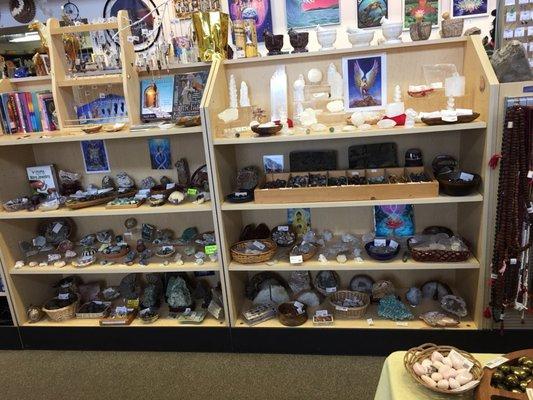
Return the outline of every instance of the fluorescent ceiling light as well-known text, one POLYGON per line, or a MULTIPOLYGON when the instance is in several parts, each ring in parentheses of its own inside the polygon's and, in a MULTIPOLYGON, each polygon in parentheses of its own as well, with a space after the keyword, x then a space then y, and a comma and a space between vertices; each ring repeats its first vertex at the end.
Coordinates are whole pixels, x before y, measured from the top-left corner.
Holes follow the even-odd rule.
POLYGON ((36 32, 28 32, 30 33, 25 33, 24 36, 14 38, 9 40, 10 43, 31 42, 38 41, 40 41, 40 37, 38 33, 36 32))

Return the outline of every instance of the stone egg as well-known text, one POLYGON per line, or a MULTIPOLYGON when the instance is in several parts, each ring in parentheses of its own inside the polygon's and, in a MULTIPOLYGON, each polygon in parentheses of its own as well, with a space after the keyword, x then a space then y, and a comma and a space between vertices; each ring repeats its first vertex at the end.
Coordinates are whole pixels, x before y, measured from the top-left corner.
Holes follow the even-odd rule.
POLYGON ((436 382, 431 378, 426 375, 422 375, 421 378, 425 383, 432 387, 436 387, 437 386, 437 382, 436 382))
POLYGON ((436 361, 443 362, 444 357, 440 352, 436 351, 434 351, 431 356, 431 360, 434 364, 436 361))
POLYGON ((460 387, 461 385, 458 383, 456 379, 452 377, 451 379, 450 377, 448 381, 450 389, 456 389, 460 387))
POLYGON ((439 381, 438 380, 437 386, 439 389, 446 390, 449 388, 449 383, 447 379, 443 379, 439 381))
POLYGON ((442 375, 440 373, 436 372, 432 374, 431 375, 431 379, 435 381, 436 382, 437 382, 443 379, 442 375))
POLYGON ((428 368, 432 366, 432 364, 431 360, 428 359, 424 359, 421 364, 423 366, 426 368, 428 368))
POLYGON ((463 373, 465 374, 457 375, 455 378, 457 381, 461 386, 471 381, 472 381, 473 377, 472 374, 468 373, 463 373))
POLYGON ((413 365, 413 371, 419 376, 425 375, 427 372, 427 368, 426 368, 419 363, 418 362, 413 365))
POLYGON ((308 71, 307 77, 310 83, 317 84, 321 82, 323 77, 322 71, 316 68, 313 68, 308 71))

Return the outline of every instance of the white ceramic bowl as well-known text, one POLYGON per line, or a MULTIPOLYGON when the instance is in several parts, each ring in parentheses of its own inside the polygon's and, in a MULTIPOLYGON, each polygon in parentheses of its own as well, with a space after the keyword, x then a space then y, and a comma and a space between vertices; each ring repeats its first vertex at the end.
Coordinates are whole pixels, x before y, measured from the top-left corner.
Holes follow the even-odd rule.
POLYGON ((318 30, 317 33, 317 37, 318 41, 321 46, 321 50, 327 50, 332 49, 334 48, 334 44, 336 40, 337 35, 337 31, 335 29, 331 30, 318 30))
POLYGON ((402 43, 401 36, 403 28, 403 24, 401 23, 387 23, 382 25, 382 33, 385 39, 386 39, 385 43, 389 44, 398 43, 402 43))
POLYGON ((354 32, 352 33, 348 32, 347 34, 349 40, 352 45, 352 47, 358 47, 369 46, 371 42, 374 38, 374 31, 369 30, 369 31, 354 32))

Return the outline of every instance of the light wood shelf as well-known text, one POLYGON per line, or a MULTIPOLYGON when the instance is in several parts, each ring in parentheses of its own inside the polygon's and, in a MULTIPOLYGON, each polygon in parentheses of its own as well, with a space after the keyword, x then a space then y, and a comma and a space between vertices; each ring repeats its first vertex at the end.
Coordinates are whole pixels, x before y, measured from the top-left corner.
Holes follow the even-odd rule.
POLYGON ((103 140, 126 139, 144 138, 188 134, 202 134, 202 129, 201 125, 196 127, 179 127, 167 129, 151 128, 131 131, 127 130, 116 132, 99 132, 91 134, 87 134, 79 129, 68 129, 60 131, 40 132, 21 134, 8 134, 0 135, 0 146, 60 143, 90 140, 103 140))
POLYGON ((270 210, 294 208, 332 208, 355 207, 363 207, 387 205, 402 204, 437 204, 470 203, 483 202, 483 197, 480 193, 466 196, 455 197, 442 194, 437 197, 427 198, 409 198, 385 200, 340 201, 332 202, 315 202, 293 203, 273 203, 267 204, 251 202, 245 203, 231 203, 225 200, 221 206, 221 211, 240 211, 263 210, 270 210))
POLYGON ((6 297, 7 296, 6 292, 2 292, 4 291, 0 292, 0 297, 6 297))
POLYGON ((52 211, 47 211, 43 212, 38 210, 32 212, 26 211, 8 212, 4 211, 0 212, 0 220, 26 219, 41 218, 68 217, 94 217, 117 216, 134 216, 152 214, 169 214, 189 212, 208 212, 212 211, 212 207, 211 202, 207 202, 200 204, 187 203, 178 205, 167 204, 157 207, 152 207, 146 204, 142 205, 138 208, 118 209, 107 209, 104 205, 98 206, 94 206, 76 210, 72 210, 65 207, 52 211))
POLYGON ((239 138, 227 138, 216 136, 213 140, 214 145, 262 144, 266 143, 289 142, 320 140, 346 139, 355 138, 365 138, 385 136, 400 135, 442 133, 466 131, 473 131, 485 129, 487 125, 484 121, 475 121, 470 123, 453 124, 433 126, 429 126, 421 123, 417 124, 413 128, 397 127, 381 129, 376 126, 372 126, 370 130, 363 131, 343 132, 337 128, 333 133, 325 132, 307 133, 295 133, 291 135, 278 135, 266 137, 255 137, 250 134, 241 133, 239 138))
POLYGON ((25 267, 18 269, 13 268, 9 271, 11 275, 52 275, 75 274, 118 274, 141 273, 185 272, 208 271, 219 271, 221 268, 219 262, 212 262, 208 261, 201 265, 188 261, 181 265, 171 262, 167 265, 163 264, 164 260, 160 258, 160 262, 152 262, 147 265, 143 265, 136 263, 130 266, 123 264, 101 265, 97 263, 87 267, 81 268, 77 268, 68 263, 65 267, 59 268, 51 266, 43 267, 25 267))
POLYGON ((60 27, 62 26, 54 26, 49 29, 51 35, 61 35, 69 33, 75 33, 96 31, 105 30, 114 30, 119 28, 118 22, 104 22, 106 23, 84 24, 60 27))
POLYGON ((51 84, 51 79, 52 79, 50 75, 45 75, 43 76, 33 76, 18 78, 11 78, 9 79, 10 83, 15 84, 30 84, 32 85, 40 83, 47 84, 51 84))
POLYGON ((123 80, 122 74, 110 74, 98 75, 83 77, 76 77, 61 79, 62 80, 56 79, 56 83, 58 87, 62 88, 63 87, 88 86, 97 85, 122 84, 123 80))
POLYGON ((252 264, 242 264, 232 261, 227 268, 231 271, 251 271, 255 272, 268 271, 293 271, 297 270, 304 271, 336 270, 337 271, 391 271, 414 270, 448 270, 471 269, 479 269, 480 265, 479 261, 473 257, 464 262, 450 263, 441 263, 417 262, 411 259, 403 262, 401 258, 402 251, 400 251, 400 255, 397 259, 387 262, 380 262, 367 258, 360 262, 349 260, 343 264, 333 260, 323 263, 316 260, 310 260, 300 264, 291 264, 287 261, 282 261, 252 264))

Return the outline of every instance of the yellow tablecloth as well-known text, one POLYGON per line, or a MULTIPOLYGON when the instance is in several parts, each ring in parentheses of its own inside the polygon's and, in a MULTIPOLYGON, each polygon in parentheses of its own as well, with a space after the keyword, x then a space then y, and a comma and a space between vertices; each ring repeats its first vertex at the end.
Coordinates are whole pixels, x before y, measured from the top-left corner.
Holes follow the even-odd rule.
MULTIPOLYGON (((375 400, 450 400, 469 400, 473 399, 474 390, 468 394, 462 395, 446 395, 431 391, 416 382, 406 371, 403 362, 405 352, 395 352, 388 356, 383 367, 375 396, 375 400)), ((473 354, 476 359, 483 365, 487 362, 499 356, 499 354, 473 354)))

